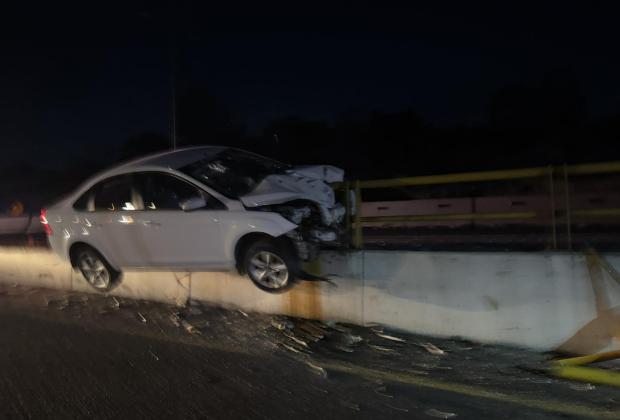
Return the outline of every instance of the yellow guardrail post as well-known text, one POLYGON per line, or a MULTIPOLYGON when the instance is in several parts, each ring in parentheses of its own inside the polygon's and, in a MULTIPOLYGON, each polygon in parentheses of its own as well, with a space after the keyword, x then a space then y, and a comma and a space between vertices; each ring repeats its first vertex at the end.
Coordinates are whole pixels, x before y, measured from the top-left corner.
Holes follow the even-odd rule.
POLYGON ((553 250, 557 249, 557 235, 556 212, 555 200, 554 181, 554 173, 553 166, 549 166, 548 168, 549 180, 550 198, 551 214, 552 232, 552 236, 553 250))
POLYGON ((353 247, 360 250, 363 246, 363 237, 361 220, 362 218, 362 196, 361 192, 360 181, 356 180, 354 184, 355 194, 355 205, 354 224, 353 247))

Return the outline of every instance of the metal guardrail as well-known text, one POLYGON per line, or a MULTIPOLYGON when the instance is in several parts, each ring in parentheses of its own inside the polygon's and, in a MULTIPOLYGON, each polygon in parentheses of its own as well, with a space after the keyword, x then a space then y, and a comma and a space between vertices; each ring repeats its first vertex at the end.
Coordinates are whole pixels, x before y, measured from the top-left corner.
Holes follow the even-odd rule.
POLYGON ((347 211, 346 224, 347 231, 352 233, 352 244, 354 248, 363 248, 363 236, 362 225, 372 223, 439 221, 511 220, 550 217, 551 221, 553 249, 558 249, 558 210, 556 206, 556 177, 561 175, 564 193, 564 207, 562 216, 565 220, 568 250, 572 248, 572 219, 588 217, 604 218, 620 216, 620 209, 606 209, 572 210, 569 189, 569 177, 596 174, 620 173, 620 162, 605 162, 601 163, 540 167, 506 170, 462 173, 413 177, 345 182, 333 185, 335 189, 342 190, 347 211), (361 213, 362 189, 407 187, 414 186, 510 180, 548 177, 551 212, 513 212, 450 214, 442 215, 432 214, 424 215, 363 217, 361 213), (354 192, 355 211, 352 218, 353 207, 350 191, 354 192))

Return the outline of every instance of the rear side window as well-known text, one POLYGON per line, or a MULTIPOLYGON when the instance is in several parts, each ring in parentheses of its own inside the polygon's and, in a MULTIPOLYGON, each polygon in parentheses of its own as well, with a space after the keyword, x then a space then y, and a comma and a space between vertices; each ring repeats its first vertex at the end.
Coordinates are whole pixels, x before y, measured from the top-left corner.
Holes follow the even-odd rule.
POLYGON ((93 190, 92 188, 85 193, 73 204, 73 208, 76 210, 83 211, 91 211, 91 199, 93 194, 93 190))
POLYGON ((136 205, 133 192, 132 179, 130 175, 122 175, 103 181, 95 187, 94 207, 95 211, 113 211, 136 210, 136 205))
POLYGON ((153 172, 140 174, 138 183, 142 197, 145 211, 166 210, 182 210, 182 203, 191 199, 198 199, 203 198, 206 203, 205 209, 224 209, 223 204, 205 192, 189 183, 176 177, 162 173, 153 172))

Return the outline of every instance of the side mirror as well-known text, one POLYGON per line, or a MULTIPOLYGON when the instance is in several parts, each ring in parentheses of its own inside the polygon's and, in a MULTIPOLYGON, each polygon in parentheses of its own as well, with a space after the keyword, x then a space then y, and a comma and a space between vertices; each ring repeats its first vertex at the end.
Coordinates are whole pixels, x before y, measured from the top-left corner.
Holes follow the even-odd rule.
POLYGON ((206 201, 203 196, 199 196, 195 197, 192 197, 188 199, 184 200, 180 202, 180 206, 183 211, 190 211, 200 209, 206 207, 206 201))

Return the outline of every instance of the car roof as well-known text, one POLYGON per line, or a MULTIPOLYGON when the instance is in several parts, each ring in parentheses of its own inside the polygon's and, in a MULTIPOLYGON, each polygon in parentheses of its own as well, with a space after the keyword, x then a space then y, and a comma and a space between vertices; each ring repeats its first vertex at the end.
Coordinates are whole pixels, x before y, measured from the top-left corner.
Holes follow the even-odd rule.
POLYGON ((72 193, 66 198, 71 201, 84 192, 93 185, 112 176, 144 170, 177 169, 201 159, 213 157, 219 153, 230 148, 222 146, 199 146, 179 149, 171 151, 162 152, 138 158, 107 169, 92 176, 86 180, 72 193))
POLYGON ((145 167, 163 167, 173 169, 177 169, 201 159, 213 157, 227 148, 222 146, 200 146, 185 148, 163 152, 143 157, 127 162, 105 171, 107 173, 121 171, 123 172, 145 167))

